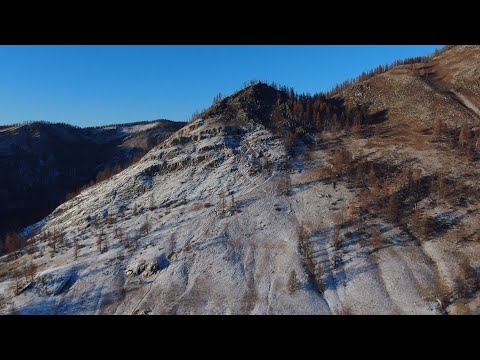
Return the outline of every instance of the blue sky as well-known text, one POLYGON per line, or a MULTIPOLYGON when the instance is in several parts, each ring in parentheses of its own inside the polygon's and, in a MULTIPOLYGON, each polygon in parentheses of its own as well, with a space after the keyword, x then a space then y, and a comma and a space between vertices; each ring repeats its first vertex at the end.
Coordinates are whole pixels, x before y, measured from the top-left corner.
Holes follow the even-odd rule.
POLYGON ((247 81, 254 79, 273 81, 280 84, 294 87, 296 91, 313 93, 328 90, 336 84, 382 64, 402 58, 429 54, 441 46, 436 45, 370 46, 266 46, 262 45, 250 46, 100 46, 0 46, 0 125, 31 120, 44 120, 86 126, 166 118, 174 120, 187 120, 195 110, 200 110, 210 105, 214 96, 219 92, 227 96, 237 90, 247 81))

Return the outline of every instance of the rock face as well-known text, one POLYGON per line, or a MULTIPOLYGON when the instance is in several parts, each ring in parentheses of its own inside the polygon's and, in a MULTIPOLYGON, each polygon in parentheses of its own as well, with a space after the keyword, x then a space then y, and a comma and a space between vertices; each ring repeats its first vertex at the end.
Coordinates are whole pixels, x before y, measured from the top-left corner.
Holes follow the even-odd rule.
MULTIPOLYGON (((288 107, 285 94, 265 84, 256 84, 225 98, 147 153, 138 163, 61 205, 38 225, 39 234, 32 238, 37 251, 12 260, 0 259, 0 293, 5 302, 4 313, 16 308, 16 313, 143 314, 413 314, 478 313, 480 304, 478 286, 480 264, 478 179, 480 172, 478 160, 468 161, 464 149, 448 145, 447 134, 434 139, 431 127, 438 117, 451 124, 448 113, 471 123, 475 121, 473 111, 442 91, 454 80, 424 78, 404 64, 347 89, 335 96, 337 102, 367 104, 372 114, 383 112, 383 118, 365 125, 357 136, 345 131, 306 134, 288 148, 287 141, 277 135, 271 118, 277 107, 288 107), (33 260, 43 275, 74 272, 76 277, 55 296, 43 296, 35 291, 36 285, 15 297, 9 291, 16 280, 9 269, 19 268, 33 260), (44 233, 63 233, 63 243, 52 250, 52 236, 45 240, 44 233)), ((452 57, 467 56, 455 47, 432 59, 438 69, 452 57)), ((480 49, 467 47, 468 58, 475 58, 480 49)), ((469 72, 475 73, 475 63, 468 62, 469 72)), ((474 105, 478 99, 466 95, 474 105)))
POLYGON ((125 275, 128 277, 143 275, 144 277, 148 277, 156 273, 159 269, 159 265, 156 258, 148 262, 145 259, 141 258, 133 261, 128 265, 125 271, 125 275))

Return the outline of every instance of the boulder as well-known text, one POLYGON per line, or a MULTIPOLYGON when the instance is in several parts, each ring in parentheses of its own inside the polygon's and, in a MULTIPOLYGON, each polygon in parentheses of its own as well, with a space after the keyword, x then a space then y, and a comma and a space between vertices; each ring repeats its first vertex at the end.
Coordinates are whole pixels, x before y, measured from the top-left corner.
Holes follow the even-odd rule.
POLYGON ((156 273, 158 269, 157 261, 155 260, 152 261, 146 264, 145 269, 143 272, 143 276, 146 277, 150 276, 156 273))
POLYGON ((146 261, 143 259, 137 259, 130 263, 127 267, 125 271, 126 276, 136 276, 142 273, 145 269, 146 265, 146 261))
POLYGON ((143 258, 132 261, 127 267, 125 271, 126 276, 130 277, 133 276, 137 276, 141 274, 145 277, 149 277, 149 276, 153 275, 169 266, 170 262, 169 261, 164 254, 163 254, 156 258, 155 258, 148 262, 143 258))

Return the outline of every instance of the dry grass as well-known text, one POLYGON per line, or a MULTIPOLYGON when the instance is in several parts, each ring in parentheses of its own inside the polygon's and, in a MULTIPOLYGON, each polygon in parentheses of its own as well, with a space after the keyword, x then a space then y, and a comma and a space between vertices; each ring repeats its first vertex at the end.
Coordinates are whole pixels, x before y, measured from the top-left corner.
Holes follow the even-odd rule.
POLYGON ((254 288, 249 287, 247 291, 245 292, 243 297, 241 301, 240 314, 248 314, 252 311, 255 306, 255 305, 258 300, 258 293, 256 289, 254 288))
POLYGON ((315 152, 311 151, 304 151, 303 154, 303 160, 307 162, 310 161, 314 160, 315 158, 315 152))
POLYGON ((346 305, 341 307, 338 313, 338 315, 355 315, 353 310, 350 306, 346 305))
POLYGON ((191 210, 192 211, 198 211, 204 208, 210 207, 206 205, 210 203, 205 203, 203 204, 199 202, 196 202, 192 205, 191 210))

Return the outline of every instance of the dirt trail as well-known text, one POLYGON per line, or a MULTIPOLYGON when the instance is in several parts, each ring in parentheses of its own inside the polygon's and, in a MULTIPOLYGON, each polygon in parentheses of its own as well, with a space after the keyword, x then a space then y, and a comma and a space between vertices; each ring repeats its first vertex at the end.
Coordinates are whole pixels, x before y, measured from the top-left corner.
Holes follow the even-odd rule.
POLYGON ((463 105, 469 109, 474 113, 480 118, 480 110, 464 95, 455 90, 452 89, 451 91, 463 105))

